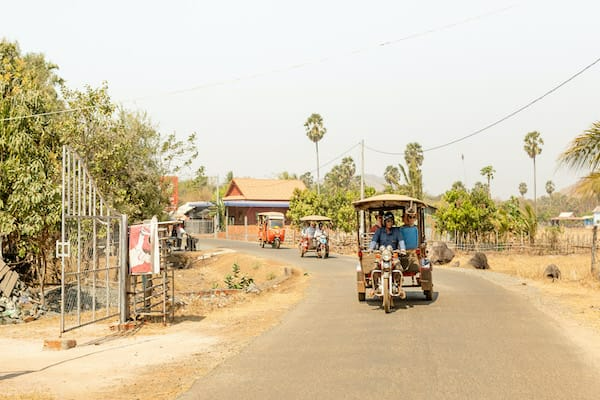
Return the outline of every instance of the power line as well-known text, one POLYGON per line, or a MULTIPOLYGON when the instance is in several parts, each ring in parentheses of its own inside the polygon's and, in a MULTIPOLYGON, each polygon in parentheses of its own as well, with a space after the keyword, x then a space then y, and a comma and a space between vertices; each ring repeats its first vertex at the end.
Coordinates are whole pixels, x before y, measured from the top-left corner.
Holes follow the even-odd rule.
POLYGON ((9 117, 1 119, 0 118, 0 122, 4 122, 11 121, 26 119, 36 117, 46 116, 67 113, 84 110, 91 109, 95 109, 99 106, 89 106, 87 107, 82 107, 78 108, 61 110, 29 115, 21 116, 9 117))
MULTIPOLYGON (((324 167, 330 164, 339 159, 357 147, 358 146, 362 144, 359 142, 351 147, 347 150, 343 152, 339 155, 330 160, 325 163, 320 164, 319 167, 320 168, 324 167)), ((316 172, 316 169, 308 172, 312 172, 310 173, 316 172)))
MULTIPOLYGON (((382 47, 394 45, 401 42, 426 36, 441 31, 446 30, 500 13, 508 10, 514 6, 506 7, 468 18, 452 23, 415 33, 396 39, 382 42, 366 47, 335 55, 323 57, 314 61, 307 61, 271 70, 219 81, 211 82, 188 88, 166 92, 159 94, 124 100, 123 103, 134 103, 138 101, 153 98, 174 95, 191 92, 213 87, 221 86, 241 81, 249 80, 302 68, 310 65, 314 65, 324 63, 336 58, 347 56, 351 56, 382 47)), ((84 109, 97 107, 95 105, 90 107, 64 110, 60 111, 0 119, 0 122, 43 116, 54 114, 73 112, 84 109)))
MULTIPOLYGON (((450 146, 450 145, 455 144, 482 133, 495 126, 509 119, 530 107, 548 96, 579 76, 599 62, 600 62, 600 57, 595 60, 562 82, 538 97, 503 117, 467 135, 449 142, 429 148, 423 150, 423 152, 427 152, 450 146)), ((403 156, 404 152, 399 153, 383 151, 366 146, 364 147, 374 152, 382 154, 403 156)))

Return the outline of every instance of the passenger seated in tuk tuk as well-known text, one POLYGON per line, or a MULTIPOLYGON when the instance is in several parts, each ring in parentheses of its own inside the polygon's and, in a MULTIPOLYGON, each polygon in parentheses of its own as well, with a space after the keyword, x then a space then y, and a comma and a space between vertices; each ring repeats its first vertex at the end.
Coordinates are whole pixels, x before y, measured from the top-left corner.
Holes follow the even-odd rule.
POLYGON ((386 246, 391 245, 393 250, 400 250, 400 254, 406 254, 406 246, 399 228, 394 227, 394 215, 390 212, 386 212, 383 217, 384 225, 375 232, 371 241, 369 248, 370 251, 377 249, 381 246, 386 246))
POLYGON ((370 233, 374 233, 380 228, 383 226, 383 212, 380 211, 377 215, 375 224, 371 227, 370 232, 370 233))
POLYGON ((316 229, 315 226, 315 222, 313 221, 303 230, 302 235, 309 238, 310 239, 314 238, 316 229))
POLYGON ((415 207, 411 207, 406 209, 403 215, 403 226, 399 228, 405 242, 408 257, 404 259, 401 259, 401 265, 405 271, 414 272, 419 272, 419 261, 415 251, 418 247, 418 230, 415 225, 417 214, 415 207))

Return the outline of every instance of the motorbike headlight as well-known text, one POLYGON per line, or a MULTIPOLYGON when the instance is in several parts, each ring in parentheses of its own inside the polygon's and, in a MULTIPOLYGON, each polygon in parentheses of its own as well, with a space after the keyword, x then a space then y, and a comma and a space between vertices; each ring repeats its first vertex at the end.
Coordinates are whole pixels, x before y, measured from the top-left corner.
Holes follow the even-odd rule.
POLYGON ((382 259, 385 261, 390 261, 392 257, 392 254, 391 247, 384 249, 381 254, 382 254, 382 259))

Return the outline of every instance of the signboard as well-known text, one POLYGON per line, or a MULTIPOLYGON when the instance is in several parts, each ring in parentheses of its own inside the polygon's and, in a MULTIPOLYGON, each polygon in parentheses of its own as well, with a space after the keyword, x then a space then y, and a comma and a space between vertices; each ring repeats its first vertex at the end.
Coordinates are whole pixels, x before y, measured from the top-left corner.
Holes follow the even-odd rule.
POLYGON ((160 271, 160 261, 158 231, 158 222, 155 215, 149 224, 132 225, 129 229, 129 266, 130 274, 134 275, 149 274, 158 274, 160 271))

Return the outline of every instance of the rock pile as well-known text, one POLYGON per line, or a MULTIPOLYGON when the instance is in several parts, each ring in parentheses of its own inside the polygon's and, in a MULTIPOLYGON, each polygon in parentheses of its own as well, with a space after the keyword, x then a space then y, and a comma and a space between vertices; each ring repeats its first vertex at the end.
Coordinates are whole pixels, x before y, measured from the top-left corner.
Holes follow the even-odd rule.
POLYGON ((11 268, 0 259, 0 324, 20 323, 33 321, 44 314, 39 297, 31 292, 29 287, 19 279, 18 273, 9 269, 11 268))

